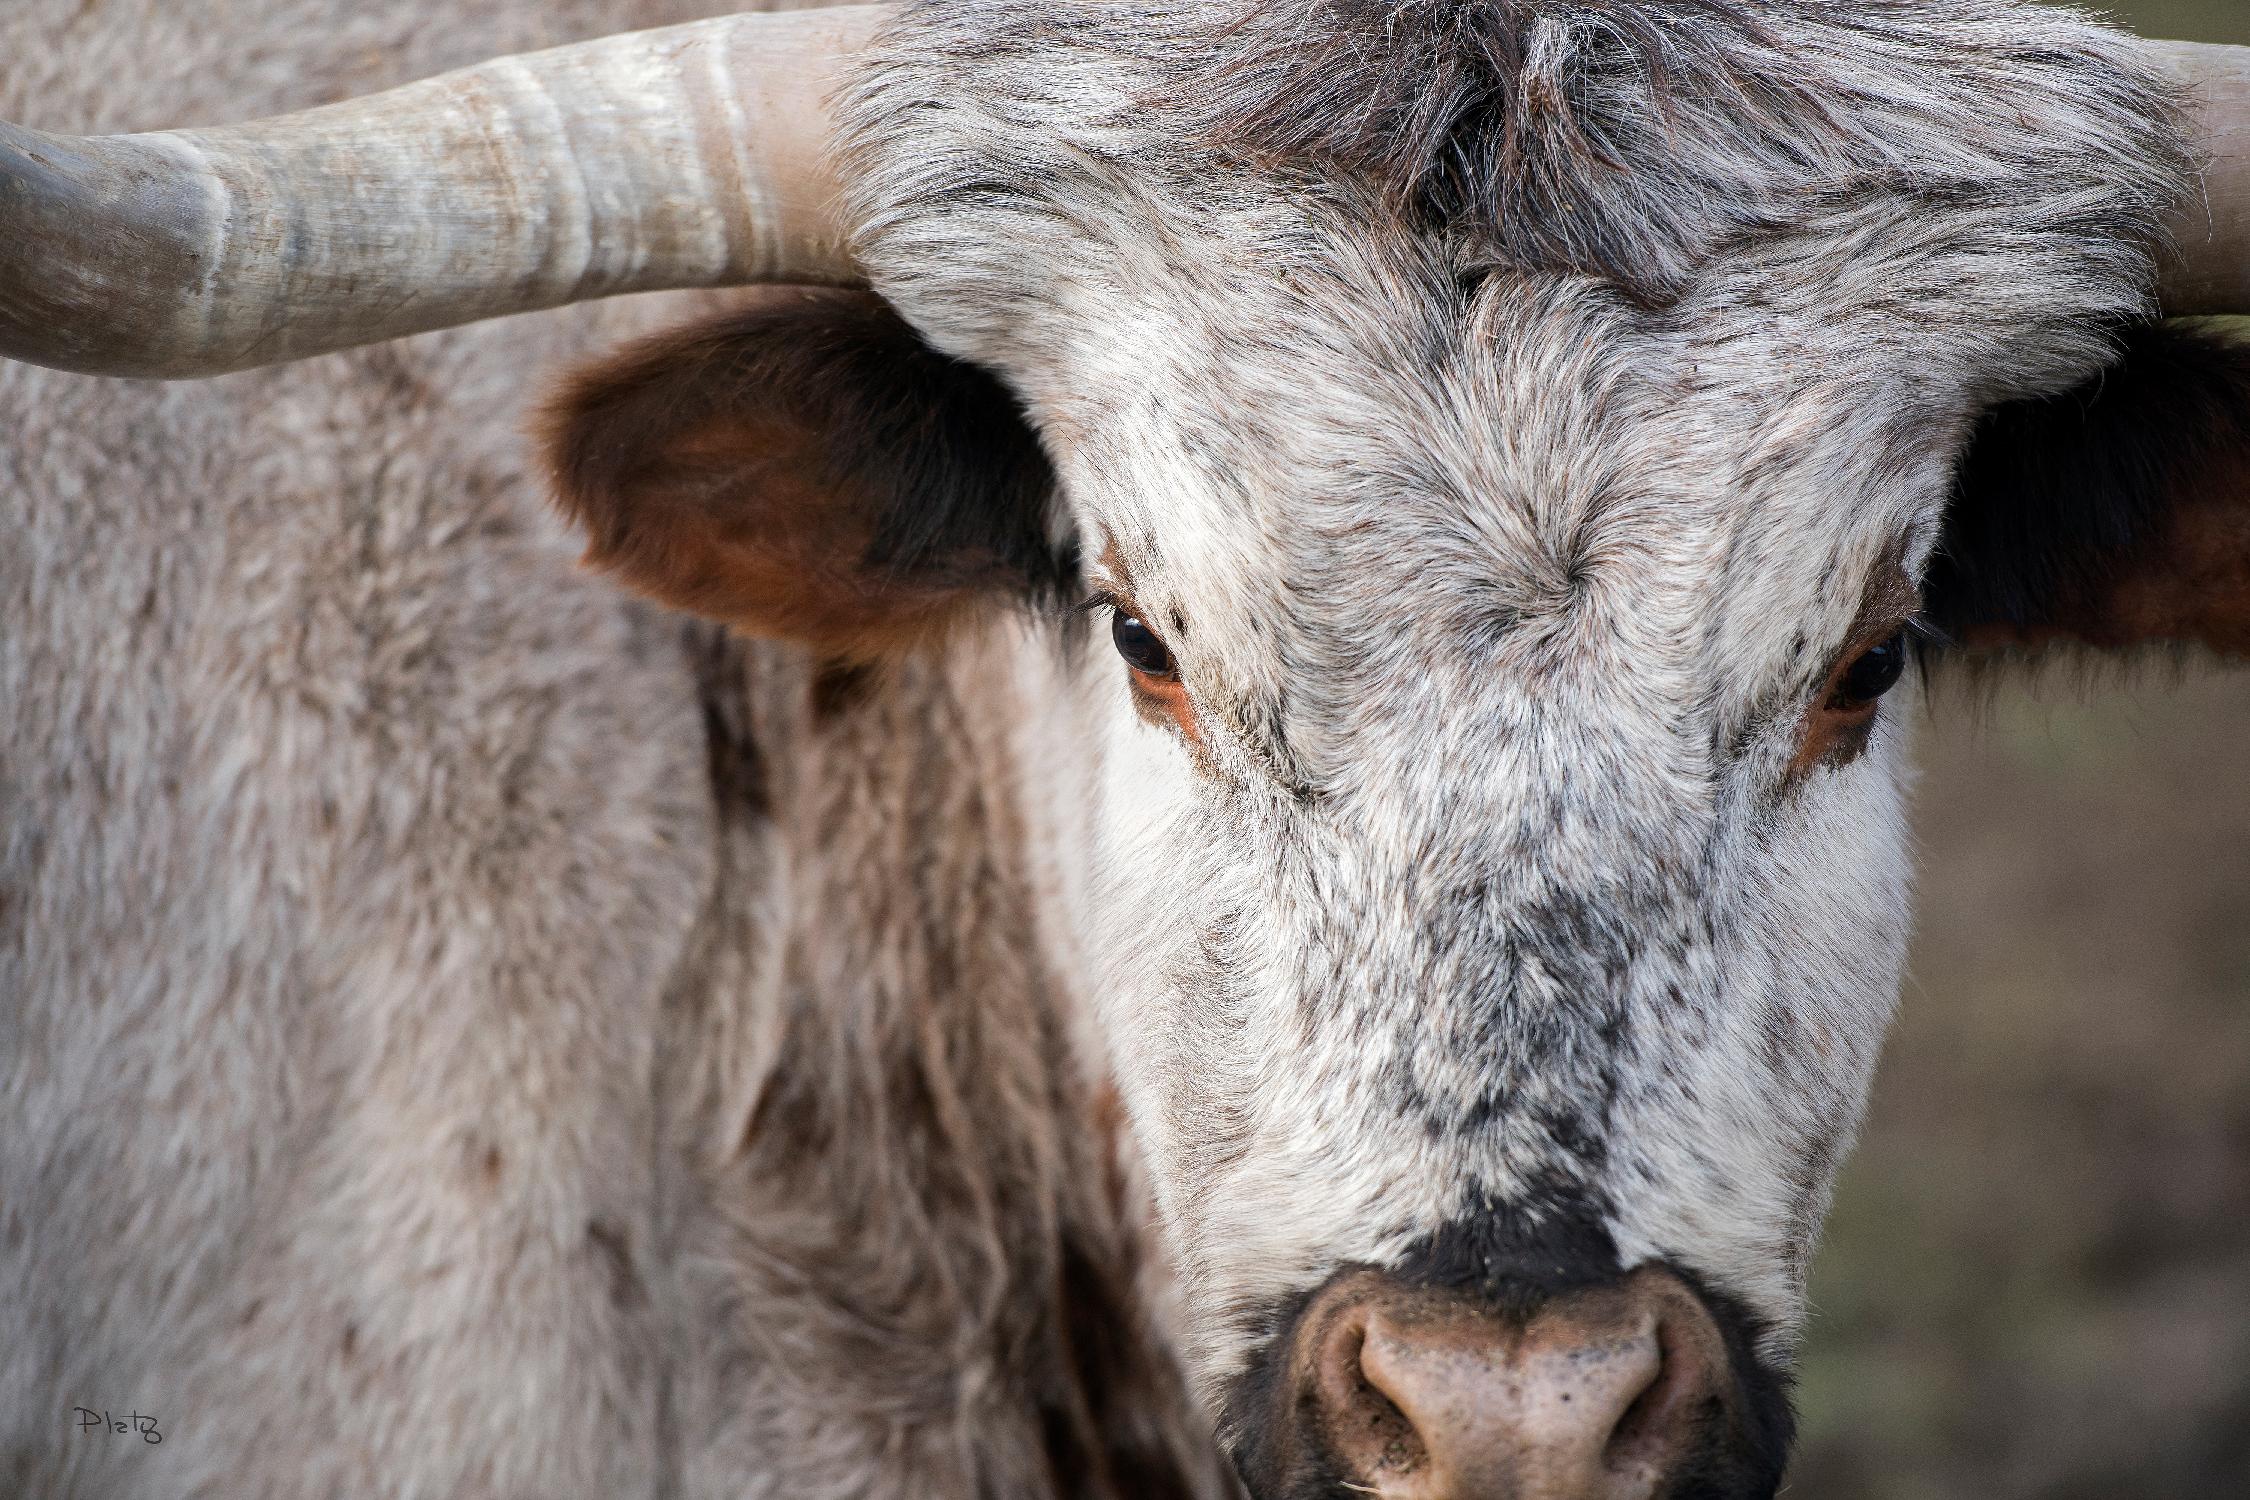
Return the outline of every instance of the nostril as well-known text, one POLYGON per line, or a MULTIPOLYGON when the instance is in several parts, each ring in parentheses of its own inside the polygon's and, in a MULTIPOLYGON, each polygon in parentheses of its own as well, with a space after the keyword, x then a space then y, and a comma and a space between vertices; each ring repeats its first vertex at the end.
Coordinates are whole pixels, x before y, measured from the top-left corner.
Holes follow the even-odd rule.
POLYGON ((1659 1356, 1645 1387, 1634 1394, 1632 1401, 1621 1415, 1611 1436, 1609 1447, 1613 1454, 1624 1455, 1635 1446, 1640 1435, 1662 1426, 1677 1405, 1684 1374, 1671 1356, 1675 1351, 1668 1347, 1661 1325, 1656 1336, 1659 1356))
POLYGON ((1321 1422, 1332 1450, 1353 1473, 1379 1483, 1420 1473, 1427 1467, 1428 1453, 1414 1422, 1381 1379, 1381 1357, 1370 1359, 1366 1311, 1358 1310, 1331 1329, 1322 1346, 1316 1378, 1321 1422))
POLYGON ((1605 1450, 1605 1466, 1614 1473, 1655 1480, 1667 1474, 1682 1454, 1694 1448, 1699 1426, 1716 1417, 1723 1402, 1724 1349, 1696 1323, 1682 1317, 1677 1306, 1665 1306, 1657 1317, 1655 1335, 1660 1356, 1652 1378, 1619 1417, 1605 1450))

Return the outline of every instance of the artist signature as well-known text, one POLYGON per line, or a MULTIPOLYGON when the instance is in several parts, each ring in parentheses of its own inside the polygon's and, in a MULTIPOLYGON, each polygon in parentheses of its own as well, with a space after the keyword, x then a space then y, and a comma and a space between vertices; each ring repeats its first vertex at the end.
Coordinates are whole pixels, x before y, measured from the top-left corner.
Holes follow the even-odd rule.
POLYGON ((72 1407, 78 1430, 82 1433, 103 1428, 118 1434, 138 1432, 145 1442, 153 1444, 163 1441, 156 1416, 135 1411, 119 1417, 105 1410, 99 1411, 82 1407, 72 1407))

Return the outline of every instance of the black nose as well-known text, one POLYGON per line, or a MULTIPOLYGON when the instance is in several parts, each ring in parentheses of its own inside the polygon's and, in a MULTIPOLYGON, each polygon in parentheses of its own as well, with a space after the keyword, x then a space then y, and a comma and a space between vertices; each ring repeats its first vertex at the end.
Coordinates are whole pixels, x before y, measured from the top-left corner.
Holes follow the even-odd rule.
POLYGON ((1711 1306, 1678 1275, 1646 1266, 1620 1278, 1555 1294, 1526 1309, 1362 1269, 1334 1279, 1311 1300, 1268 1358, 1267 1400, 1237 1412, 1237 1426, 1276 1423, 1279 1430, 1243 1432, 1244 1478, 1261 1500, 1374 1495, 1399 1500, 1657 1500, 1686 1495, 1732 1500, 1773 1495, 1780 1467, 1737 1374, 1737 1352, 1711 1306))

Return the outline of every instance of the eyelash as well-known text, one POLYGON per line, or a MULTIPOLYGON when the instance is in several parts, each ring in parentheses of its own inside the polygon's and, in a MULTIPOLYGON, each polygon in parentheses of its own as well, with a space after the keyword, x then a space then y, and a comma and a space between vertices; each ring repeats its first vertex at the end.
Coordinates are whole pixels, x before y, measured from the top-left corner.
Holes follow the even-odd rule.
POLYGON ((1942 649, 1954 644, 1953 639, 1944 631, 1918 611, 1902 622, 1903 631, 1915 641, 1929 648, 1942 649))

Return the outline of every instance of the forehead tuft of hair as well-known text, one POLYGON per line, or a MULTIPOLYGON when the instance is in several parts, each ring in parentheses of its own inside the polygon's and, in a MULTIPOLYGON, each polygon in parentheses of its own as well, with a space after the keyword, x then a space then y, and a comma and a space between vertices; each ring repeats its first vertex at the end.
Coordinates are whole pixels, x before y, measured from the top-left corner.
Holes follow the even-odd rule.
POLYGON ((1247 3, 1233 18, 1201 121, 1213 146, 1273 169, 1315 163, 1357 180, 1412 228, 1448 233, 1490 265, 1598 275, 1646 305, 1668 301, 1712 250, 1741 233, 1792 221, 1811 205, 1877 189, 1955 199, 1969 182, 1989 191, 2004 171, 2032 167, 2039 148, 2024 100, 2112 123, 2151 168, 2149 203, 2118 229, 2141 241, 2154 237, 2160 200, 2183 180, 2185 161, 2161 136, 2171 112, 2159 86, 2120 73, 2099 29, 2074 13, 1986 0, 1950 7, 1795 0, 1317 0, 1310 4, 1247 3))

